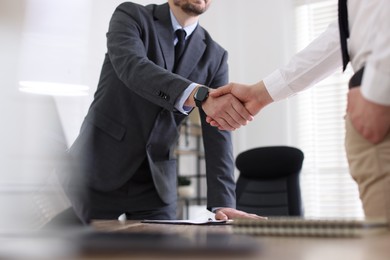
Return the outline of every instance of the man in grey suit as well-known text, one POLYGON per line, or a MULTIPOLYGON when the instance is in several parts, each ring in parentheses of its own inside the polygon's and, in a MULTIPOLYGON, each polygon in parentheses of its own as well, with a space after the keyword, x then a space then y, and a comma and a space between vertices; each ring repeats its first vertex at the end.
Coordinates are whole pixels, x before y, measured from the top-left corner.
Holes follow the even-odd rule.
POLYGON ((235 210, 235 196, 234 163, 230 132, 219 130, 205 123, 206 114, 231 130, 247 123, 252 118, 239 101, 232 95, 227 95, 223 101, 208 97, 208 92, 217 87, 225 85, 228 81, 227 52, 215 42, 211 38, 207 31, 198 24, 198 18, 209 6, 212 0, 170 0, 164 4, 143 6, 129 2, 119 5, 112 16, 107 35, 107 50, 98 87, 93 101, 82 125, 79 136, 69 150, 69 155, 73 161, 63 178, 64 186, 76 213, 85 222, 94 219, 116 219, 124 212, 128 219, 176 219, 177 188, 176 163, 173 153, 179 133, 178 129, 180 124, 197 103, 200 113, 205 151, 206 169, 208 189, 207 196, 207 206, 209 210, 218 211, 221 219, 240 217, 258 218, 258 216, 235 210), (179 28, 185 29, 185 51, 174 65, 176 37, 174 31, 179 28))

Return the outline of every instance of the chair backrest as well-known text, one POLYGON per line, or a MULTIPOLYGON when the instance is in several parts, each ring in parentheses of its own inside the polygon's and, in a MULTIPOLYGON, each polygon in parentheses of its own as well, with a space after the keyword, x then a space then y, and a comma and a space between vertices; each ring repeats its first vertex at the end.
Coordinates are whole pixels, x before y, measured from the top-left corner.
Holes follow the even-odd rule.
POLYGON ((302 216, 300 184, 299 186, 299 175, 302 167, 304 156, 303 152, 297 148, 285 146, 271 146, 251 149, 243 152, 238 155, 236 159, 236 166, 240 172, 237 182, 236 190, 237 204, 237 209, 263 216, 302 216))

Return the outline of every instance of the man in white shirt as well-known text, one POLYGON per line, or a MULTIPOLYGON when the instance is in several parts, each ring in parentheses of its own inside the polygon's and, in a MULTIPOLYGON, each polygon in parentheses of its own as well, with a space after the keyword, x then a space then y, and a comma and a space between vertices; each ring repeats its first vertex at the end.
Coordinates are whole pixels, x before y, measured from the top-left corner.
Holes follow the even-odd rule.
MULTIPOLYGON (((387 217, 390 221, 390 92, 390 2, 386 0, 372 0, 368 1, 350 0, 347 2, 349 30, 348 52, 353 70, 357 72, 364 68, 364 73, 356 88, 351 79, 348 100, 346 123, 346 136, 345 143, 351 174, 359 186, 360 196, 362 200, 365 214, 369 218, 387 217)), ((289 97, 313 85, 326 77, 342 66, 342 57, 340 47, 339 27, 337 22, 328 27, 328 29, 303 50, 295 55, 287 65, 275 71, 261 81, 253 85, 247 85, 231 83, 209 95, 217 97, 227 93, 231 93, 241 100, 253 115, 257 114, 263 107, 269 104, 289 97)), ((212 125, 221 128, 212 118, 207 118, 208 122, 212 125)))

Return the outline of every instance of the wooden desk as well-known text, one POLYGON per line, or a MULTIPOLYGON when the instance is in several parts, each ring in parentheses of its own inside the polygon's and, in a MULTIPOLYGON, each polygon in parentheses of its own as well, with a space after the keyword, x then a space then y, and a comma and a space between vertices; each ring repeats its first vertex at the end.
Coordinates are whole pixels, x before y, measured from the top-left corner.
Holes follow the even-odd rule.
MULTIPOLYGON (((294 260, 390 260, 390 232, 384 234, 368 235, 364 237, 356 238, 329 238, 295 237, 252 237, 258 242, 260 249, 256 254, 238 258, 236 259, 257 259, 294 260)), ((225 234, 233 234, 232 226, 202 226, 180 225, 146 224, 130 222, 106 221, 97 221, 92 224, 96 230, 104 231, 127 232, 155 232, 178 233, 192 233, 199 232, 204 233, 215 232, 225 234)))
MULTIPOLYGON (((0 259, 77 259, 221 259, 260 260, 264 259, 279 260, 390 260, 390 233, 371 235, 359 238, 318 238, 296 237, 251 237, 259 247, 259 251, 248 254, 244 253, 240 255, 234 254, 229 255, 222 252, 198 254, 169 252, 163 255, 155 252, 143 252, 119 254, 99 254, 93 253, 81 254, 77 251, 67 248, 67 245, 61 244, 61 236, 66 233, 71 234, 81 228, 76 228, 75 231, 69 230, 42 236, 33 234, 21 235, 8 235, 0 234, 0 259)), ((102 233, 109 232, 155 234, 179 234, 189 237, 194 234, 200 235, 217 234, 228 236, 233 233, 232 226, 200 226, 188 225, 144 224, 132 221, 125 222, 113 221, 94 221, 91 228, 102 233)), ((72 243, 77 245, 77 238, 72 243)), ((69 243, 69 236, 67 242, 69 243)))

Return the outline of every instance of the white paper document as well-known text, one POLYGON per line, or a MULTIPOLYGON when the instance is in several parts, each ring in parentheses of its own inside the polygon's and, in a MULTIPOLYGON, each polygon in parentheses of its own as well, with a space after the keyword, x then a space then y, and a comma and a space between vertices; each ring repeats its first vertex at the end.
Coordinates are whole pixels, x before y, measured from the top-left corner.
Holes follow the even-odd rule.
POLYGON ((143 220, 140 222, 145 223, 164 224, 173 224, 192 225, 221 225, 231 224, 232 222, 232 220, 217 220, 210 219, 206 220, 143 220))

